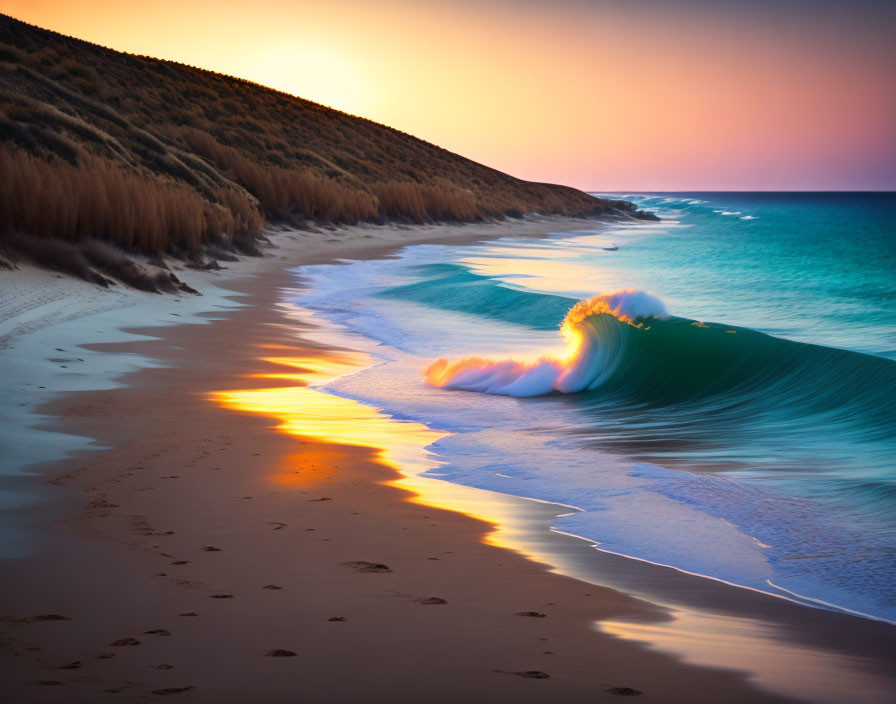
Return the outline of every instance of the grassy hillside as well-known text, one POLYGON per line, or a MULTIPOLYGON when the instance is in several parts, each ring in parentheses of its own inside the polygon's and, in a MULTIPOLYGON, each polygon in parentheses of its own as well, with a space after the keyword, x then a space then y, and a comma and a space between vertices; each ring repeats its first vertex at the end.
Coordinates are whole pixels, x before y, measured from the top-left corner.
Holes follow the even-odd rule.
POLYGON ((147 255, 169 254, 196 259, 204 253, 234 249, 253 253, 266 222, 304 223, 471 221, 532 213, 636 215, 631 204, 597 199, 572 188, 521 181, 396 130, 239 79, 167 61, 125 54, 32 26, 0 14, 0 237, 6 249, 28 250, 41 256, 45 240, 57 240, 52 258, 80 257, 87 268, 96 267, 104 243, 147 255), (94 255, 86 256, 80 243, 90 240, 94 255))

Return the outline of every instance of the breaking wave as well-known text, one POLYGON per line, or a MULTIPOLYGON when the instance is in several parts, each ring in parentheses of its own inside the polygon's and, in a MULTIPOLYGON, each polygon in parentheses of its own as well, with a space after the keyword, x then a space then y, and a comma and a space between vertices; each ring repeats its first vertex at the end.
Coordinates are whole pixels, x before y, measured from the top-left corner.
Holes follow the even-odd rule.
POLYGON ((567 314, 559 330, 566 344, 566 353, 560 356, 543 356, 534 361, 494 360, 472 357, 453 362, 440 358, 425 370, 426 383, 436 386, 514 396, 534 396, 556 391, 572 393, 596 387, 618 367, 626 347, 623 327, 614 327, 611 322, 638 327, 651 318, 668 316, 665 306, 658 297, 642 291, 628 289, 609 294, 599 295, 575 304, 567 314))
POLYGON ((425 382, 438 387, 522 397, 591 391, 628 402, 658 406, 696 404, 705 411, 734 410, 803 418, 824 414, 825 421, 854 427, 860 424, 867 439, 893 432, 896 421, 896 362, 852 351, 780 339, 751 329, 706 323, 669 315, 661 299, 643 291, 625 290, 580 301, 569 310, 559 329, 566 348, 558 354, 546 354, 534 360, 467 358, 451 361, 441 358, 425 369, 425 382))

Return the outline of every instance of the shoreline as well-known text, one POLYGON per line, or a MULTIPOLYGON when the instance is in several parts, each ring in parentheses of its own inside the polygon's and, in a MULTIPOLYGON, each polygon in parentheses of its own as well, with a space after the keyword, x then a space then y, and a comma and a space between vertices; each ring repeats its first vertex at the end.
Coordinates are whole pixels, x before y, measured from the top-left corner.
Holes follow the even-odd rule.
MULTIPOLYGON (((282 369, 260 358, 260 344, 285 346, 317 359, 337 359, 340 353, 297 337, 276 311, 276 294, 288 278, 286 267, 333 260, 337 254, 375 258, 412 242, 374 242, 368 247, 338 252, 310 248, 304 237, 239 273, 207 276, 250 297, 251 304, 195 316, 212 318, 212 324, 138 328, 149 337, 87 347, 138 355, 169 365, 126 371, 127 386, 61 395, 44 407, 55 429, 95 438, 94 445, 26 480, 36 485, 65 468, 50 486, 68 485, 44 518, 45 552, 3 562, 5 637, 22 641, 0 671, 19 684, 9 693, 36 701, 90 701, 105 683, 125 698, 142 698, 156 690, 189 687, 182 695, 197 701, 229 701, 238 694, 215 681, 216 667, 240 667, 248 688, 240 697, 267 695, 266 701, 289 701, 313 679, 318 701, 342 701, 384 692, 397 671, 408 680, 403 699, 390 690, 391 701, 450 701, 474 691, 488 699, 592 701, 616 686, 645 691, 648 701, 690 701, 713 692, 730 701, 786 701, 752 688, 745 675, 689 665, 593 628, 593 622, 659 622, 676 617, 669 610, 696 601, 703 608, 787 625, 790 638, 811 643, 836 626, 840 653, 855 658, 871 631, 854 625, 856 618, 793 604, 770 606, 771 595, 731 596, 736 587, 706 586, 706 578, 668 575, 670 568, 636 566, 628 557, 600 557, 582 541, 533 528, 532 513, 548 517, 553 507, 506 496, 530 531, 528 552, 539 562, 482 542, 492 529, 475 518, 406 501, 408 493, 394 487, 395 471, 364 448, 302 440, 272 429, 270 416, 238 413, 210 404, 206 395, 222 388, 271 386, 271 381, 246 379, 244 373, 283 374, 282 369), (362 574, 340 563, 355 560, 388 564, 392 573, 362 574), (284 480, 284 467, 311 465, 308 485, 284 480), (269 646, 299 652, 298 660, 268 660, 261 651, 269 646), (21 619, 41 614, 65 614, 73 622, 25 623, 21 619), (65 569, 84 570, 91 578, 65 586, 58 582, 65 569), (208 428, 226 431, 225 454, 205 435, 208 428), (346 528, 356 514, 374 516, 364 530, 346 528), (287 611, 308 631, 296 636, 283 622, 287 611), (233 600, 208 601, 208 590, 232 589, 233 600), (141 640, 140 647, 108 647, 108 643, 128 636, 141 640), (364 626, 346 641, 332 631, 356 624, 364 626), (149 669, 146 657, 167 658, 174 667, 149 669), (563 644, 547 656, 540 638, 549 636, 563 644), (652 606, 641 599, 664 593, 671 604, 652 606), (176 617, 168 602, 189 613, 194 605, 200 617, 176 617), (303 612, 306 602, 322 602, 320 617, 303 612), (60 686, 25 684, 24 673, 33 681, 66 681, 60 686), (562 575, 550 573, 543 556, 550 554, 562 575), (272 589, 261 592, 268 573, 278 573, 272 589), (346 650, 323 654, 331 638, 346 650), (268 571, 250 584, 248 567, 268 571), (514 615, 528 610, 549 612, 545 618, 514 615), (219 551, 235 561, 228 566, 213 561, 219 551), (261 644, 270 632, 287 642, 261 644), (517 676, 529 672, 549 672, 549 678, 517 676), (296 543, 306 564, 294 565, 296 543), (340 470, 324 475, 318 469, 338 464, 340 470), (170 630, 173 635, 143 634, 145 630, 170 630), (257 648, 233 641, 244 634, 257 648), (154 429, 144 437, 148 420, 168 433, 154 429), (613 577, 616 587, 592 586, 613 577), (447 604, 414 601, 442 597, 447 604), (301 678, 288 665, 300 661, 301 678), (432 571, 450 560, 452 570, 432 571), (79 668, 57 669, 77 660, 79 668)), ((486 239, 476 227, 462 226, 453 241, 486 239)), ((493 237, 524 235, 513 224, 500 226, 493 237)), ((547 220, 532 225, 533 234, 559 228, 547 220)), ((443 225, 427 242, 446 237, 443 225)), ((595 224, 579 219, 569 229, 595 224)))
MULTIPOLYGON (((327 226, 322 230, 295 230, 285 227, 269 229, 274 238, 258 257, 242 255, 240 259, 216 270, 194 270, 178 260, 169 261, 171 269, 200 295, 147 293, 122 285, 109 289, 27 263, 12 271, 0 269, 0 283, 5 295, 0 301, 0 361, 7 371, 6 383, 0 386, 0 442, 6 446, 6 457, 0 480, 8 482, 31 472, 27 467, 62 459, 95 443, 68 433, 55 433, 49 438, 35 427, 43 420, 52 420, 38 410, 62 392, 118 388, 118 378, 133 370, 154 365, 153 360, 141 355, 94 355, 93 364, 84 364, 82 359, 61 360, 57 354, 45 358, 46 351, 65 352, 66 347, 84 350, 83 345, 152 339, 154 330, 139 334, 127 331, 137 323, 162 328, 180 323, 207 324, 217 311, 229 312, 242 307, 244 294, 232 289, 228 283, 272 273, 278 275, 293 265, 336 262, 344 254, 360 253, 369 258, 383 258, 408 245, 435 242, 461 244, 506 237, 511 227, 514 235, 541 237, 553 231, 569 231, 602 223, 601 219, 531 216, 519 220, 476 224, 393 225, 381 226, 327 226), (34 380, 50 379, 51 366, 61 365, 61 361, 79 361, 79 371, 53 376, 52 386, 34 380), (89 334, 78 321, 85 315, 95 322, 89 334), (159 318, 161 308, 168 305, 175 309, 167 313, 178 318, 159 318), (25 346, 14 352, 11 348, 17 338, 25 338, 25 346), (32 458, 29 449, 40 444, 42 456, 32 458), (23 387, 18 379, 32 380, 23 387)), ((17 511, 16 498, 9 499, 10 488, 0 485, 0 523, 7 545, 0 545, 0 560, 11 552, 8 543, 19 539, 15 532, 29 534, 30 511, 17 511)), ((12 554, 25 549, 14 544, 12 554)))

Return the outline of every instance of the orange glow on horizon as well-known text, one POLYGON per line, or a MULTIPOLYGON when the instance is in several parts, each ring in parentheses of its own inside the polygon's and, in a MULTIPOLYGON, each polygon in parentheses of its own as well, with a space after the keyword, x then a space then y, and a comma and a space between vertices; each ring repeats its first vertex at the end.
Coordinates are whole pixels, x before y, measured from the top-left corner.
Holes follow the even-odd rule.
POLYGON ((329 4, 264 0, 249 5, 231 0, 185 2, 169 0, 140 5, 102 0, 0 0, 0 10, 29 22, 124 51, 166 58, 245 78, 381 122, 517 176, 599 190, 896 188, 896 86, 891 79, 896 51, 884 34, 885 22, 848 7, 854 25, 806 6, 796 17, 736 2, 734 10, 692 0, 679 3, 574 2, 538 3, 385 0, 380 3, 349 0, 329 4))

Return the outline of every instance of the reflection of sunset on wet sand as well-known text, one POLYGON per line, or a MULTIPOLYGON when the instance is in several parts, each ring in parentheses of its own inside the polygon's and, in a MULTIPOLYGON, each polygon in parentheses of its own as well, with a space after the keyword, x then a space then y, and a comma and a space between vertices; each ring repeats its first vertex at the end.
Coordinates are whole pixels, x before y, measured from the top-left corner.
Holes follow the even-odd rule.
MULTIPOLYGON (((481 536, 484 543, 512 549, 533 559, 548 563, 548 558, 531 534, 532 509, 521 505, 519 501, 501 494, 450 483, 425 475, 426 471, 438 468, 441 462, 426 448, 446 435, 418 423, 398 420, 378 409, 314 388, 369 366, 373 358, 361 352, 342 350, 303 349, 281 346, 263 346, 259 362, 274 366, 273 370, 248 374, 246 379, 290 382, 288 386, 223 390, 214 392, 209 396, 215 403, 227 409, 275 418, 277 430, 305 441, 296 452, 279 458, 276 473, 270 478, 275 483, 303 488, 317 486, 339 475, 340 467, 358 459, 347 453, 347 447, 369 449, 376 460, 394 471, 396 476, 385 483, 406 491, 405 500, 413 503, 461 513, 489 524, 490 529, 481 536), (276 349, 276 357, 263 354, 276 349)), ((292 308, 287 313, 295 320, 306 320, 305 312, 292 308)), ((554 515, 551 510, 535 509, 534 514, 554 515)))
POLYGON ((736 667, 750 673, 750 678, 770 690, 787 692, 819 702, 848 701, 878 701, 876 693, 887 686, 861 670, 861 661, 857 658, 846 658, 807 645, 800 647, 782 643, 780 629, 774 624, 755 619, 738 617, 708 611, 672 610, 668 622, 648 622, 633 620, 605 620, 595 624, 597 630, 625 639, 643 642, 653 648, 672 653, 686 662, 717 667, 736 667))
POLYGON ((385 464, 405 472, 421 472, 437 464, 424 448, 445 434, 432 431, 418 423, 398 421, 379 411, 354 401, 319 391, 312 386, 325 384, 340 376, 363 368, 366 355, 338 352, 331 355, 263 357, 263 361, 283 370, 253 374, 249 378, 293 382, 287 386, 220 391, 213 393, 212 398, 223 407, 246 412, 263 414, 277 419, 277 429, 291 435, 335 444, 371 448, 385 464))

